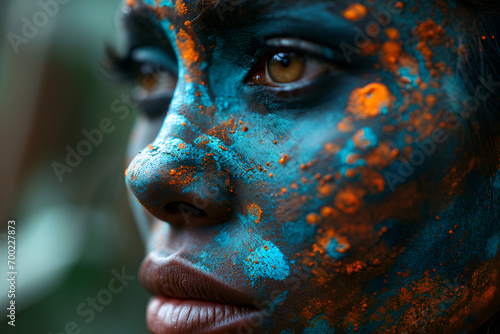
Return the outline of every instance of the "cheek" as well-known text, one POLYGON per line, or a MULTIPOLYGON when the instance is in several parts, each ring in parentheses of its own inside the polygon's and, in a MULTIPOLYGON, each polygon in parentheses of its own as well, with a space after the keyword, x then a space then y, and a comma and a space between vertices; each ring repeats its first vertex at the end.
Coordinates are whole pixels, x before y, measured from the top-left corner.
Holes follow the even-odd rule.
POLYGON ((282 234, 291 248, 290 252, 301 251, 299 258, 310 258, 318 254, 327 255, 330 261, 346 260, 348 264, 342 267, 345 273, 381 262, 394 255, 393 246, 403 247, 425 219, 421 210, 430 197, 426 187, 435 183, 453 163, 457 139, 448 133, 450 126, 443 117, 442 106, 437 103, 436 96, 440 96, 442 104, 447 104, 448 93, 438 88, 418 89, 421 79, 416 76, 409 80, 392 79, 381 82, 373 82, 361 87, 353 89, 344 103, 345 108, 311 115, 296 126, 293 133, 298 136, 308 134, 301 139, 293 138, 294 149, 287 152, 288 162, 283 174, 287 176, 275 181, 275 189, 283 189, 280 194, 280 210, 275 211, 275 218, 282 223, 282 234), (401 222, 412 222, 411 227, 403 228, 401 222), (298 222, 293 227, 288 221, 298 222))

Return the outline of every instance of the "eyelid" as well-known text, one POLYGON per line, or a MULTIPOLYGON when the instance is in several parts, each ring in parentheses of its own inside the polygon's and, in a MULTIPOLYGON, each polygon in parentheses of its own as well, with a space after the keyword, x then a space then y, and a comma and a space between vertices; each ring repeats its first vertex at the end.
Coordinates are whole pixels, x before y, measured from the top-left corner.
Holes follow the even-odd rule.
POLYGON ((141 47, 131 51, 131 58, 134 62, 141 63, 152 63, 157 64, 171 73, 177 77, 177 62, 165 52, 159 48, 155 47, 141 47))
POLYGON ((295 38, 286 38, 282 37, 280 38, 272 38, 267 40, 266 43, 267 46, 278 49, 282 48, 293 50, 297 50, 309 54, 334 62, 339 61, 339 56, 333 49, 306 40, 295 38))

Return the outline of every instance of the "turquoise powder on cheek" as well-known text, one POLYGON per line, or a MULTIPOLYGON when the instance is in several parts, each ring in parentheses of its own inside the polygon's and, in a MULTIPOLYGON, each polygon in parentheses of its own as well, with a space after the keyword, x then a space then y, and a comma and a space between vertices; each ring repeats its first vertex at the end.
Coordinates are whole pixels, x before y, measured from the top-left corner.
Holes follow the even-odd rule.
POLYGON ((253 219, 246 217, 248 216, 239 215, 238 219, 245 227, 239 231, 236 235, 231 235, 226 231, 227 227, 220 231, 213 244, 205 248, 197 258, 196 266, 205 271, 209 272, 213 272, 213 268, 217 267, 218 258, 214 256, 216 250, 220 254, 224 254, 228 251, 233 254, 232 262, 236 268, 242 268, 244 273, 251 281, 252 287, 258 282, 264 279, 271 279, 281 281, 288 277, 290 273, 289 261, 280 250, 273 242, 262 239, 258 232, 253 219), (252 232, 248 232, 249 227, 252 227, 252 232))

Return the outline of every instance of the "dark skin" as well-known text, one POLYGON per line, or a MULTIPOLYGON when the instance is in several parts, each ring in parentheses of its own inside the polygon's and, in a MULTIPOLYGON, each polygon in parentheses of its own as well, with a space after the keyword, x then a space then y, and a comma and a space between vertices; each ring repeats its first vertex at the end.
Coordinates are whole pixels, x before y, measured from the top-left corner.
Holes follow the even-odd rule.
POLYGON ((486 131, 486 125, 476 114, 487 111, 485 102, 497 94, 498 82, 485 78, 470 94, 458 69, 464 64, 465 10, 452 1, 421 3, 417 1, 337 1, 268 1, 232 3, 181 1, 142 4, 134 1, 125 4, 130 51, 126 64, 139 69, 144 114, 139 116, 130 145, 130 164, 125 174, 139 222, 147 240, 148 255, 141 270, 144 284, 156 294, 148 309, 148 326, 153 333, 223 332, 286 333, 458 333, 474 329, 498 309, 499 197, 500 193, 498 137, 488 137, 487 149, 480 150, 468 139, 486 131), (188 304, 193 298, 184 295, 181 302, 162 295, 159 280, 176 273, 151 263, 176 263, 183 262, 249 297, 246 308, 264 315, 259 320, 228 328, 188 326, 190 314, 216 317, 208 306, 188 304), (467 103, 477 101, 481 107, 473 108, 467 103))

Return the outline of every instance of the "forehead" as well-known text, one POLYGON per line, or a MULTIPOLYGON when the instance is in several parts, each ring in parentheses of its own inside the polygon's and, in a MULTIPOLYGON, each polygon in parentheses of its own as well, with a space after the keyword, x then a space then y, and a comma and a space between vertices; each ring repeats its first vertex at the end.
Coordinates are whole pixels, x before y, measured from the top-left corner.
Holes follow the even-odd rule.
POLYGON ((159 21, 163 21, 176 26, 183 26, 187 21, 194 24, 194 28, 206 28, 206 33, 210 30, 225 30, 242 27, 247 23, 253 24, 257 21, 266 21, 284 19, 294 20, 299 24, 303 22, 316 22, 322 26, 328 25, 334 21, 345 21, 352 24, 362 25, 371 20, 378 20, 382 17, 390 16, 391 24, 398 24, 409 25, 419 20, 424 20, 432 15, 450 14, 449 8, 455 8, 455 0, 430 1, 410 0, 261 0, 127 0, 125 4, 132 7, 134 11, 148 10, 156 14, 159 21))
MULTIPOLYGON (((130 0, 126 2, 129 5, 138 3, 147 5, 151 9, 160 10, 163 18, 173 21, 177 18, 182 18, 190 21, 199 20, 205 15, 215 14, 219 17, 220 21, 224 21, 225 16, 233 17, 238 16, 243 19, 251 18, 257 15, 278 11, 285 11, 289 12, 300 11, 307 7, 314 6, 327 6, 329 10, 335 11, 335 9, 342 10, 348 6, 355 3, 355 1, 343 0, 130 0)), ((369 0, 370 4, 389 2, 398 2, 398 0, 369 0)), ((363 4, 366 0, 360 0, 359 3, 363 4)), ((322 14, 319 11, 315 16, 322 14)))

